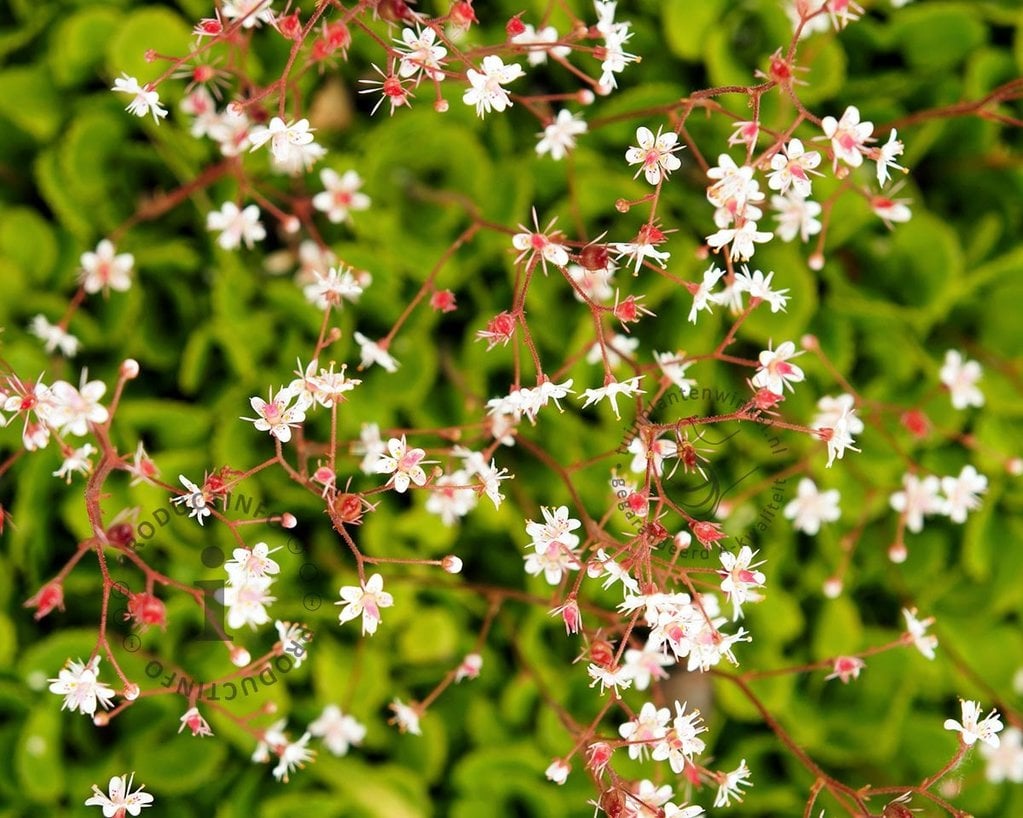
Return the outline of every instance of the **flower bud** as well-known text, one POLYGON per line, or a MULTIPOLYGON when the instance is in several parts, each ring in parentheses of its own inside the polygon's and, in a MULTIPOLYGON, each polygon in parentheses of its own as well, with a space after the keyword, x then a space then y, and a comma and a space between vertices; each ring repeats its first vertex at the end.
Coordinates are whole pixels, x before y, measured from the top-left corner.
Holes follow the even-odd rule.
POLYGON ((511 39, 524 33, 525 31, 525 26, 521 20, 521 13, 509 19, 505 27, 506 33, 509 39, 511 39))
POLYGON ((286 529, 294 529, 297 525, 297 520, 295 516, 289 513, 284 513, 281 517, 281 526, 286 529))
POLYGON ((842 580, 836 577, 831 577, 825 581, 823 588, 823 592, 826 597, 830 599, 834 599, 841 595, 843 588, 842 580))
POLYGON ((93 722, 95 726, 101 727, 106 726, 109 722, 109 717, 107 713, 100 711, 95 713, 93 717, 93 722))
POLYGON ((140 687, 135 683, 128 683, 122 692, 122 697, 129 701, 134 701, 140 696, 140 687))
POLYGON ((56 608, 64 611, 64 601, 62 585, 58 582, 52 582, 45 585, 31 598, 24 603, 24 607, 37 609, 33 619, 38 621, 56 608))
POLYGON ((461 573, 463 567, 463 563, 461 559, 454 555, 446 555, 441 562, 442 569, 451 574, 457 574, 461 573))
POLYGON ((900 542, 892 544, 889 548, 887 553, 889 558, 893 563, 898 564, 904 563, 908 556, 908 551, 904 543, 900 542))
POLYGON ((127 359, 122 362, 120 369, 121 376, 127 379, 133 379, 137 377, 140 371, 140 367, 137 361, 133 359, 127 359))
POLYGON ((605 742, 597 742, 587 747, 587 766, 593 771, 595 775, 601 775, 609 762, 613 753, 613 748, 605 742))
POLYGON ((237 667, 244 667, 250 663, 251 659, 250 653, 246 649, 236 646, 231 646, 229 653, 231 662, 237 667))
POLYGON ((444 99, 437 99, 434 104, 434 109, 436 113, 446 113, 449 109, 449 103, 444 99))
POLYGON ((550 764, 545 773, 547 779, 559 785, 564 785, 571 770, 570 766, 567 762, 557 759, 550 764))

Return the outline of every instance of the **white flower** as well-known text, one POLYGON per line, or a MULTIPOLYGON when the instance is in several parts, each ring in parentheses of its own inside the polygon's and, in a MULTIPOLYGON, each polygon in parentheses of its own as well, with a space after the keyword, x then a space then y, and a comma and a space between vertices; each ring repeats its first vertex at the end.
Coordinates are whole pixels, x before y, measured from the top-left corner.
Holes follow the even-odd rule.
POLYGON ((504 499, 504 495, 500 493, 500 482, 513 477, 506 468, 497 469, 496 465, 496 461, 492 459, 489 465, 483 464, 483 467, 476 472, 480 478, 484 492, 493 503, 495 508, 499 508, 501 503, 504 499))
POLYGON ((785 293, 789 292, 788 288, 775 291, 771 287, 774 272, 769 272, 765 275, 761 270, 755 270, 751 273, 747 267, 743 268, 735 277, 735 285, 739 292, 748 292, 752 298, 757 298, 770 304, 772 312, 784 311, 789 297, 785 293))
POLYGON ((708 187, 706 194, 708 201, 716 207, 724 210, 722 217, 724 222, 717 225, 723 227, 741 218, 756 219, 760 217, 760 210, 750 204, 764 200, 764 195, 759 189, 759 183, 754 177, 754 168, 750 165, 739 166, 726 154, 719 154, 718 165, 708 169, 707 176, 715 183, 708 187))
POLYGON ((257 414, 257 418, 240 417, 240 419, 252 422, 257 430, 266 431, 282 443, 290 441, 293 427, 297 428, 305 419, 305 414, 312 400, 305 394, 298 393, 290 388, 280 388, 275 397, 271 388, 267 402, 257 396, 250 397, 250 405, 257 414))
POLYGON ((849 166, 855 168, 862 164, 865 143, 869 141, 873 130, 873 122, 860 122, 860 111, 854 106, 848 106, 839 121, 829 115, 821 120, 822 130, 831 143, 834 154, 834 165, 837 169, 839 158, 849 166))
MULTIPOLYGON (((826 396, 819 399, 817 405, 818 413, 810 425, 814 429, 834 428, 848 411, 854 410, 855 400, 851 394, 843 393, 835 397, 826 396)), ((848 429, 851 434, 860 434, 864 429, 863 421, 851 414, 848 421, 848 429)))
POLYGON ((80 259, 79 281, 86 293, 93 294, 101 290, 105 293, 112 289, 116 291, 127 291, 131 286, 131 273, 134 263, 134 256, 130 254, 116 254, 114 245, 108 239, 100 240, 94 252, 84 252, 80 259))
POLYGON ((566 109, 561 109, 555 119, 546 126, 536 147, 537 154, 541 156, 549 153, 552 159, 560 160, 576 146, 576 137, 587 132, 588 126, 581 116, 573 113, 566 109))
POLYGON ((92 470, 92 464, 88 457, 97 451, 91 444, 87 443, 83 446, 74 450, 65 457, 60 468, 52 473, 53 475, 65 479, 69 485, 73 474, 78 473, 86 477, 92 470))
POLYGON ((236 584, 228 584, 224 590, 223 603, 227 611, 226 621, 229 628, 237 629, 247 625, 253 630, 269 622, 271 618, 265 607, 277 600, 269 592, 273 579, 269 577, 261 577, 248 575, 236 584))
POLYGON ((98 704, 106 709, 110 708, 114 692, 110 687, 98 679, 100 656, 95 656, 87 663, 77 662, 69 659, 58 675, 58 679, 48 679, 50 692, 65 696, 61 709, 68 709, 73 712, 78 711, 85 715, 94 716, 98 704))
POLYGON ((935 656, 935 649, 938 645, 938 641, 935 636, 927 633, 927 628, 935 622, 933 616, 923 620, 917 618, 917 608, 902 610, 907 626, 907 633, 911 636, 915 646, 926 658, 933 660, 935 656))
POLYGON ((249 135, 251 122, 246 114, 239 108, 229 104, 222 113, 212 121, 209 127, 209 134, 211 138, 218 142, 222 153, 226 157, 233 157, 238 156, 250 146, 249 135))
POLYGON ((621 382, 613 381, 605 384, 602 388, 585 390, 581 397, 586 400, 582 408, 586 408, 606 398, 610 401, 616 418, 621 419, 617 403, 618 395, 629 397, 639 394, 645 394, 644 390, 639 389, 639 383, 643 376, 637 376, 621 382))
POLYGON ((444 525, 449 526, 454 525, 458 519, 467 515, 477 505, 477 496, 473 489, 468 486, 470 478, 466 471, 458 470, 450 474, 444 474, 434 482, 435 489, 426 501, 425 508, 430 513, 439 515, 444 525))
POLYGON ((668 760, 673 772, 680 774, 687 763, 691 763, 694 755, 702 753, 705 748, 705 742, 698 736, 707 731, 698 708, 688 713, 685 712, 686 704, 675 701, 676 716, 664 736, 653 749, 652 757, 655 761, 668 760))
POLYGON ((241 210, 231 201, 223 203, 219 211, 212 211, 207 216, 207 231, 221 231, 216 243, 225 250, 237 249, 243 241, 250 250, 256 241, 260 241, 266 237, 266 231, 260 220, 260 210, 254 203, 241 210))
POLYGON ((141 86, 137 79, 122 72, 122 77, 115 79, 115 84, 111 90, 132 95, 132 99, 126 107, 127 111, 139 117, 144 117, 151 112, 155 122, 159 125, 159 120, 166 117, 168 113, 166 109, 161 106, 158 93, 149 85, 141 86))
POLYGON ((996 748, 987 743, 982 744, 980 751, 986 762, 985 775, 988 781, 996 784, 1006 780, 1015 783, 1023 783, 1023 731, 1014 726, 1010 726, 1002 734, 1000 743, 996 748))
POLYGON ((341 175, 329 168, 320 170, 320 180, 326 190, 313 196, 312 203, 315 208, 325 213, 332 223, 350 222, 350 211, 365 211, 371 204, 370 197, 358 190, 364 182, 356 171, 350 169, 341 175))
POLYGON ((333 604, 344 606, 339 615, 339 623, 342 624, 362 615, 362 634, 374 635, 381 620, 380 609, 393 606, 393 598, 390 593, 383 591, 383 580, 381 575, 377 573, 371 576, 368 581, 362 581, 359 586, 344 586, 339 591, 341 600, 333 604))
POLYGON ((303 288, 303 292, 307 300, 314 304, 318 309, 325 310, 331 307, 341 308, 344 299, 356 303, 363 292, 363 288, 353 275, 351 268, 338 268, 332 267, 325 273, 314 271, 315 280, 303 288))
POLYGON ((653 356, 664 376, 668 378, 681 392, 683 396, 688 396, 696 383, 695 379, 685 378, 686 370, 696 362, 687 360, 684 351, 678 351, 674 353, 668 352, 661 353, 654 351, 653 356))
POLYGON ((541 547, 546 547, 551 544, 559 542, 570 548, 575 548, 580 542, 579 536, 573 532, 581 527, 581 521, 571 517, 567 506, 560 506, 556 508, 550 508, 541 506, 541 512, 544 518, 544 523, 528 520, 525 527, 525 531, 530 537, 534 545, 541 547))
POLYGON ((640 590, 638 582, 631 576, 628 570, 607 555, 603 548, 598 548, 594 560, 589 563, 587 572, 590 577, 598 577, 603 574, 606 578, 602 587, 607 590, 616 582, 620 582, 626 593, 638 594, 640 590))
POLYGON ((802 478, 797 487, 797 496, 785 506, 783 513, 785 517, 792 520, 795 529, 811 536, 818 534, 822 522, 833 522, 839 519, 841 512, 838 504, 840 497, 839 491, 835 489, 820 492, 811 478, 802 478))
POLYGON ((55 381, 49 391, 49 414, 46 420, 52 427, 60 427, 62 434, 71 434, 81 437, 89 433, 89 424, 101 425, 109 419, 109 411, 99 403, 106 390, 105 384, 99 380, 87 381, 88 369, 83 369, 80 380, 80 387, 76 388, 66 381, 55 381))
POLYGON ((984 396, 976 385, 982 374, 981 365, 975 361, 966 360, 960 352, 951 349, 946 352, 944 363, 939 373, 941 383, 949 389, 953 407, 958 410, 962 410, 972 406, 982 407, 984 403, 984 396))
POLYGON ((664 668, 673 666, 675 662, 673 658, 666 655, 662 650, 655 648, 648 644, 643 650, 629 649, 625 651, 625 665, 634 680, 636 689, 642 691, 647 689, 650 685, 652 680, 662 680, 669 677, 664 668))
POLYGON ((251 579, 263 579, 279 573, 280 565, 268 556, 281 548, 270 549, 266 542, 259 542, 250 548, 235 548, 232 553, 233 559, 227 562, 223 566, 228 575, 230 584, 240 585, 251 579))
POLYGON ((380 437, 379 425, 373 423, 365 423, 361 425, 360 440, 352 446, 352 453, 364 456, 359 468, 365 474, 375 474, 377 461, 387 452, 387 447, 380 437))
POLYGON ((560 541, 554 541, 547 543, 533 541, 533 551, 524 557, 525 561, 524 570, 531 576, 538 576, 543 574, 547 583, 552 586, 556 586, 561 583, 563 575, 569 571, 576 571, 580 569, 581 564, 576 554, 566 542, 560 541))
POLYGON ((376 473, 393 475, 389 482, 398 493, 405 493, 408 489, 411 482, 418 486, 426 485, 427 477, 420 464, 425 456, 425 451, 420 448, 408 449, 405 434, 400 439, 392 438, 388 441, 387 448, 390 455, 383 455, 378 458, 375 465, 376 473))
POLYGON ((221 12, 227 20, 242 20, 242 27, 247 29, 260 26, 262 23, 273 24, 275 19, 274 12, 271 7, 273 0, 224 0, 221 7, 221 12))
POLYGON ((289 656, 294 661, 293 668, 300 668, 308 654, 307 644, 312 640, 313 634, 307 627, 302 624, 276 620, 274 624, 278 633, 279 643, 283 652, 289 656))
POLYGON ((772 172, 768 175, 768 187, 783 194, 791 187, 797 196, 806 199, 811 194, 811 182, 808 174, 820 165, 821 157, 817 151, 806 152, 800 139, 792 139, 784 149, 771 157, 772 172))
MULTIPOLYGON (((607 363, 612 367, 618 366, 623 360, 622 355, 630 356, 639 348, 639 338, 615 333, 605 344, 607 363)), ((604 353, 599 341, 589 349, 585 361, 590 364, 595 364, 604 360, 604 353)))
MULTIPOLYGON (((644 759, 649 749, 666 736, 667 726, 671 719, 671 711, 667 708, 657 708, 652 702, 645 702, 636 718, 619 726, 619 733, 622 739, 628 742, 628 753, 630 758, 640 760, 644 759)), ((637 689, 646 689, 640 688, 637 681, 637 689)), ((667 797, 670 798, 670 791, 667 797)))
POLYGON ((822 207, 819 203, 792 195, 783 196, 775 195, 771 197, 771 208, 776 211, 776 218, 778 222, 777 234, 784 242, 790 242, 798 236, 803 243, 808 242, 811 236, 819 234, 822 228, 822 224, 818 218, 822 211, 822 207))
POLYGON ((968 511, 974 510, 980 507, 980 501, 978 495, 983 493, 987 490, 988 480, 984 475, 980 475, 972 465, 967 465, 961 471, 958 477, 949 476, 941 478, 941 486, 946 498, 945 511, 954 523, 965 523, 968 511))
POLYGON ((979 740, 988 745, 995 748, 999 746, 1000 740, 997 734, 1004 728, 997 710, 992 710, 985 718, 981 719, 981 707, 978 702, 961 700, 962 718, 962 723, 948 718, 944 723, 944 729, 959 732, 965 745, 971 746, 979 740))
POLYGON ((309 121, 304 118, 292 123, 287 123, 279 117, 275 116, 271 120, 268 126, 259 125, 252 129, 248 136, 251 144, 250 152, 257 150, 269 141, 272 154, 277 161, 287 164, 291 161, 296 150, 313 142, 314 137, 309 126, 309 121))
POLYGON ((727 551, 721 551, 719 558, 723 568, 717 572, 722 577, 721 588, 733 606, 733 621, 742 617, 742 605, 748 601, 755 601, 761 597, 754 589, 762 587, 766 580, 765 575, 755 569, 764 562, 751 563, 757 553, 748 546, 743 545, 737 555, 727 551))
POLYGON ((674 458, 678 456, 678 445, 676 441, 665 438, 659 438, 652 441, 649 447, 644 442, 638 435, 631 440, 627 450, 633 457, 630 467, 631 472, 646 474, 649 453, 654 473, 660 477, 663 473, 663 459, 668 458, 674 458))
POLYGON ((601 695, 609 687, 613 689, 615 697, 620 697, 620 690, 628 689, 632 683, 632 678, 627 669, 623 667, 608 668, 592 663, 586 668, 589 675, 593 680, 590 685, 591 688, 599 683, 601 695))
POLYGON ((540 232, 537 222, 537 217, 535 207, 532 212, 534 224, 537 229, 534 233, 520 223, 519 228, 522 232, 514 235, 512 241, 513 247, 521 252, 516 258, 516 263, 521 262, 523 258, 529 257, 532 262, 539 253, 545 274, 547 270, 546 265, 548 261, 559 267, 564 267, 568 264, 569 258, 568 252, 563 245, 552 240, 548 234, 557 235, 551 233, 556 220, 551 220, 546 229, 546 233, 540 232))
POLYGON ((434 29, 427 27, 421 30, 414 30, 410 28, 404 28, 401 33, 402 39, 398 41, 399 47, 394 51, 401 56, 398 71, 399 77, 406 78, 421 75, 438 82, 445 78, 440 66, 447 53, 447 48, 435 44, 436 36, 434 29))
POLYGON ((625 156, 629 165, 640 164, 635 176, 644 173, 646 180, 652 185, 656 185, 668 177, 670 173, 681 166, 681 160, 673 154, 684 146, 678 146, 678 135, 673 130, 662 134, 660 128, 656 136, 646 126, 640 126, 636 132, 638 147, 630 147, 625 156))
POLYGON ((906 168, 896 163, 894 159, 904 153, 904 144, 897 139, 897 131, 893 129, 890 134, 888 141, 878 149, 877 161, 877 178, 879 186, 883 186, 889 179, 889 166, 906 172, 906 168))
POLYGON ((947 502, 940 496, 941 484, 938 477, 930 475, 922 480, 912 474, 908 473, 903 476, 903 491, 892 494, 890 498, 891 508, 905 517, 907 529, 914 534, 922 531, 925 515, 946 514, 947 502))
POLYGON ((335 705, 331 704, 325 707, 320 716, 309 725, 309 732, 314 736, 322 738, 325 744, 334 756, 345 756, 351 746, 357 746, 361 744, 367 732, 366 727, 357 721, 354 717, 345 714, 335 705))
POLYGON ((500 112, 513 105, 507 92, 502 86, 524 76, 524 72, 520 65, 514 64, 505 65, 500 56, 488 55, 483 58, 481 72, 471 68, 466 73, 471 87, 463 94, 463 102, 468 105, 474 105, 478 116, 482 118, 493 109, 500 112))
POLYGON ((719 780, 719 788, 715 796, 714 807, 728 807, 732 798, 741 803, 744 794, 740 788, 753 786, 750 780, 750 771, 747 766, 744 758, 737 769, 723 775, 719 780))
POLYGON ((394 699, 389 706, 395 715, 393 720, 397 725, 401 733, 407 732, 415 735, 421 735, 420 722, 421 713, 416 707, 404 704, 400 699, 394 699))
POLYGON ((92 788, 94 794, 84 803, 88 806, 102 806, 104 818, 124 818, 125 814, 132 816, 139 816, 143 808, 151 806, 154 799, 152 795, 143 791, 144 785, 140 786, 138 790, 132 793, 132 788, 134 773, 111 777, 108 786, 109 795, 102 792, 95 784, 92 788))
POLYGON ((835 422, 833 427, 826 434, 827 449, 829 457, 827 467, 831 467, 835 459, 842 459, 846 449, 859 452, 858 448, 853 445, 854 441, 852 429, 857 426, 862 427, 862 422, 856 417, 852 408, 845 408, 835 422))
POLYGON ((179 479, 183 486, 187 489, 187 493, 171 499, 172 504, 183 504, 192 510, 188 518, 195 517, 200 525, 204 525, 204 518, 209 516, 213 513, 208 506, 208 500, 199 487, 180 474, 179 479))
POLYGON ((773 235, 770 231, 758 231, 757 221, 745 220, 739 228, 724 228, 706 237, 707 244, 714 249, 719 249, 731 242, 730 256, 732 260, 747 261, 755 252, 755 244, 769 242, 773 235))
POLYGON ((913 215, 908 205, 911 200, 903 199, 894 200, 884 196, 876 196, 871 198, 870 202, 872 210, 886 225, 891 230, 893 223, 904 223, 909 221, 913 215))
POLYGON ((571 769, 570 765, 566 762, 556 758, 548 767, 545 772, 545 775, 548 780, 559 785, 563 785, 566 781, 571 769))
POLYGON ((313 760, 316 754, 314 750, 310 750, 307 746, 311 734, 307 732, 296 742, 286 742, 283 748, 278 748, 279 760, 273 771, 274 778, 284 783, 288 783, 290 774, 294 769, 304 767, 306 762, 313 760))
POLYGON ((760 367, 750 382, 757 388, 765 388, 776 395, 783 396, 785 387, 794 392, 792 384, 802 382, 805 376, 801 368, 793 364, 788 363, 789 359, 798 356, 802 352, 796 352, 795 345, 792 341, 786 341, 776 349, 769 348, 760 352, 759 359, 760 367))
POLYGON ((390 373, 396 372, 399 364, 379 343, 372 341, 359 332, 353 332, 353 338, 360 347, 361 361, 359 367, 360 371, 371 365, 377 364, 390 373))
POLYGON ((664 241, 664 234, 655 228, 651 229, 641 228, 635 242, 629 243, 614 243, 607 245, 617 253, 616 262, 624 257, 631 257, 635 260, 634 275, 638 274, 645 258, 649 258, 660 267, 664 269, 671 253, 664 251, 658 251, 655 246, 664 241))
POLYGON ((688 317, 689 322, 696 324, 699 311, 706 309, 710 314, 712 311, 710 306, 713 301, 711 290, 725 273, 724 269, 716 268, 713 264, 708 270, 704 272, 702 281, 693 295, 693 304, 688 317))
POLYGON ((69 358, 74 357, 78 350, 80 342, 75 336, 67 332, 62 326, 53 324, 43 315, 39 314, 32 318, 29 328, 31 333, 44 342, 44 349, 49 355, 58 349, 63 356, 69 358))
POLYGON ((548 45, 558 41, 559 37, 557 30, 553 27, 548 26, 538 31, 530 24, 524 24, 522 32, 510 39, 513 44, 524 46, 543 46, 539 48, 530 48, 527 52, 527 60, 530 65, 534 66, 546 63, 548 52, 555 56, 564 57, 571 53, 571 48, 564 46, 554 46, 548 45))

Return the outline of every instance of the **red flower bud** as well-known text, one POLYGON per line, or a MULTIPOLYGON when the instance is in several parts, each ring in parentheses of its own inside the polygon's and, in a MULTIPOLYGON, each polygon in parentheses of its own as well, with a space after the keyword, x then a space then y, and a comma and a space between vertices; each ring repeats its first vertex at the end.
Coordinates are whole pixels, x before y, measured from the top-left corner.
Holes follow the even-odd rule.
POLYGON ((525 26, 521 20, 521 13, 510 18, 506 24, 506 33, 509 39, 511 39, 525 32, 525 26))
POLYGON ((24 607, 37 609, 34 615, 34 620, 39 620, 47 615, 56 608, 64 611, 62 585, 58 582, 52 582, 45 585, 31 598, 24 603, 24 607))
POLYGON ((155 625, 165 629, 166 625, 166 609, 164 603, 152 594, 146 593, 130 594, 128 601, 128 609, 124 619, 130 619, 144 629, 150 626, 155 625))

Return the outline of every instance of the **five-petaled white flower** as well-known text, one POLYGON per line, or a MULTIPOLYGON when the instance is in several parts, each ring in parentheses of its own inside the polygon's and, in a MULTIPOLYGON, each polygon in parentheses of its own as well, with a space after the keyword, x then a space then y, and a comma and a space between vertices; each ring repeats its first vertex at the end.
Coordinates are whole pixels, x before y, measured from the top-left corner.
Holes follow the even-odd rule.
POLYGON ((322 738, 324 743, 333 755, 338 756, 346 755, 350 747, 360 745, 365 737, 367 728, 350 715, 345 714, 335 705, 331 704, 325 707, 320 716, 309 725, 309 732, 314 736, 322 738))
POLYGON ((100 656, 95 656, 87 663, 78 662, 69 659, 64 668, 60 670, 57 679, 49 679, 50 684, 49 688, 50 692, 65 696, 62 708, 80 712, 93 717, 99 704, 106 709, 110 707, 114 692, 110 687, 98 679, 99 672, 100 656))
POLYGON ((392 373, 396 372, 399 364, 395 358, 387 351, 386 347, 379 343, 371 340, 361 333, 356 331, 353 335, 354 340, 360 345, 360 354, 361 360, 358 369, 362 370, 376 363, 388 372, 392 373))
POLYGON ((679 136, 673 130, 663 134, 659 128, 656 136, 646 126, 640 126, 636 132, 637 146, 630 147, 625 156, 630 165, 638 164, 642 167, 635 173, 636 178, 642 172, 650 185, 656 185, 681 166, 681 160, 673 154, 684 147, 677 144, 679 136))
POLYGON ((965 745, 971 746, 979 740, 988 745, 997 748, 1001 742, 997 734, 1004 727, 996 710, 992 709, 988 715, 981 720, 981 706, 979 702, 965 700, 961 700, 962 718, 962 723, 952 719, 947 719, 944 723, 944 729, 959 732, 965 745))
POLYGON ((820 123, 826 137, 830 139, 834 155, 834 166, 836 169, 839 159, 851 167, 859 167, 863 161, 863 153, 873 131, 873 122, 860 122, 860 113, 857 107, 849 105, 839 121, 830 116, 824 117, 820 123))
POLYGON ((249 132, 249 140, 251 144, 250 152, 257 150, 269 141, 273 159, 284 165, 289 165, 295 161, 296 156, 301 157, 304 153, 303 149, 313 143, 314 137, 308 119, 304 118, 288 124, 280 117, 274 116, 268 126, 256 126, 249 132))
POLYGON ((802 478, 797 487, 797 496, 785 506, 783 513, 786 518, 792 520, 795 529, 811 536, 818 534, 822 522, 834 522, 842 515, 839 506, 840 493, 836 488, 821 492, 811 478, 802 478))
POLYGON ((332 223, 350 222, 350 211, 365 211, 371 204, 370 197, 358 190, 364 182, 355 170, 349 170, 340 175, 332 169, 327 168, 320 170, 320 178, 325 190, 312 197, 313 207, 323 212, 332 223))
POLYGON ((126 107, 127 111, 139 117, 144 117, 151 112, 155 122, 159 125, 159 120, 167 116, 168 111, 161 106, 158 93, 148 84, 142 87, 137 79, 122 72, 122 77, 115 79, 115 84, 111 90, 132 95, 132 99, 126 107))
POLYGON ((725 273, 725 270, 712 266, 704 272, 702 281, 693 294, 693 304, 688 317, 689 322, 696 324, 699 311, 705 310, 712 314, 711 304, 716 303, 711 291, 725 273))
POLYGON ((958 410, 962 410, 972 406, 981 407, 984 403, 984 396, 976 385, 982 374, 982 369, 978 362, 970 360, 965 360, 963 355, 956 350, 949 349, 946 353, 943 365, 939 373, 942 384, 949 389, 953 407, 958 410))
POLYGON ((805 198, 811 194, 811 182, 809 176, 821 163, 821 155, 815 151, 806 151, 800 139, 792 139, 785 148, 771 157, 772 172, 768 175, 768 187, 783 194, 791 187, 797 196, 805 198))
POLYGON ((733 606, 733 621, 742 617, 742 606, 745 602, 757 600, 759 596, 754 589, 762 587, 766 581, 765 574, 755 569, 764 562, 752 563, 757 553, 748 546, 743 546, 737 554, 727 551, 722 551, 719 556, 723 568, 717 572, 722 578, 721 588, 733 606))
POLYGON ((783 396, 785 387, 794 392, 792 384, 802 382, 805 376, 800 367, 787 362, 792 358, 802 353, 796 351, 794 342, 786 341, 776 349, 769 348, 760 352, 759 357, 760 367, 754 376, 751 382, 756 388, 765 388, 776 395, 783 396))
POLYGON ((333 604, 344 606, 339 615, 339 623, 343 624, 362 615, 362 634, 374 635, 381 620, 380 609, 393 606, 393 598, 390 593, 383 591, 383 577, 378 573, 372 575, 369 579, 361 582, 359 586, 343 586, 339 592, 341 600, 333 604))
POLYGON ((377 460, 375 466, 376 472, 380 474, 393 474, 390 482, 398 493, 405 493, 411 482, 418 486, 424 486, 427 480, 427 476, 420 464, 425 456, 425 451, 420 448, 408 449, 405 434, 400 438, 391 438, 388 442, 387 447, 389 455, 381 455, 377 460))
POLYGON ((95 784, 92 788, 94 794, 84 803, 88 806, 102 806, 104 818, 123 818, 126 814, 132 816, 139 816, 143 808, 151 806, 154 800, 152 795, 143 791, 144 785, 140 786, 138 790, 132 792, 134 772, 129 775, 113 776, 110 780, 108 786, 108 794, 103 793, 95 784))
POLYGON ((435 44, 436 36, 434 29, 427 27, 421 30, 414 30, 410 28, 404 28, 401 33, 401 40, 395 40, 400 46, 394 51, 400 55, 398 74, 402 78, 417 77, 417 82, 423 76, 438 82, 443 80, 442 62, 447 53, 447 48, 435 44))
POLYGON ((207 216, 207 231, 221 231, 216 243, 225 250, 237 249, 243 241, 250 250, 256 241, 260 241, 266 237, 266 231, 260 219, 260 211, 257 205, 253 204, 241 209, 233 202, 228 201, 223 204, 219 211, 212 211, 207 216))
POLYGON ((588 126, 581 116, 573 113, 566 109, 561 109, 554 120, 547 124, 536 147, 537 154, 541 156, 549 153, 552 159, 560 160, 576 146, 576 137, 587 132, 588 126))
POLYGON ((719 773, 719 788, 715 796, 714 807, 728 807, 732 798, 741 803, 744 794, 740 788, 753 786, 750 777, 750 771, 744 758, 737 769, 727 773, 719 773))
POLYGON ((948 476, 941 478, 941 486, 946 498, 945 511, 953 522, 962 523, 966 520, 967 512, 979 508, 980 504, 979 494, 986 492, 988 484, 987 477, 978 473, 973 465, 967 465, 961 471, 958 477, 948 476))
POLYGON ((303 288, 303 292, 306 298, 319 309, 325 310, 333 306, 340 309, 345 299, 356 303, 364 291, 362 284, 353 274, 352 269, 343 267, 339 268, 332 267, 325 273, 314 271, 314 280, 303 288))
POLYGON ((483 58, 481 72, 471 68, 466 73, 471 87, 463 94, 463 102, 468 105, 474 105, 478 116, 482 118, 492 110, 502 112, 513 104, 504 85, 525 75, 521 66, 515 63, 505 65, 500 56, 488 55, 483 58))
POLYGON ((78 350, 80 342, 75 336, 67 332, 65 328, 58 324, 53 324, 41 313, 32 318, 29 328, 31 333, 44 342, 44 348, 47 353, 52 353, 58 349, 63 356, 69 358, 74 357, 78 350))
POLYGON ((305 414, 310 405, 311 401, 307 393, 300 393, 288 387, 279 389, 275 397, 271 388, 268 401, 254 395, 250 400, 250 404, 259 417, 255 418, 244 417, 240 419, 252 422, 257 430, 266 431, 283 443, 290 441, 292 434, 292 427, 296 427, 305 420, 305 414))
POLYGON ((134 256, 128 253, 116 254, 114 244, 107 239, 103 239, 98 244, 95 250, 81 254, 80 263, 79 281, 86 293, 92 294, 102 291, 106 294, 110 289, 122 292, 131 288, 131 273, 134 263, 134 256))

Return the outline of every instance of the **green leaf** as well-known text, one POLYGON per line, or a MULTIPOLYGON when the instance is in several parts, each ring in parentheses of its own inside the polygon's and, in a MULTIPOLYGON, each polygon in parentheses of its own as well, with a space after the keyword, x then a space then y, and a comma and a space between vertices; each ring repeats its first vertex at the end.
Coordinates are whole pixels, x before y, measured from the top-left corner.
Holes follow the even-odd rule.
POLYGON ((10 68, 0 73, 0 115, 41 141, 46 141, 55 135, 60 126, 65 108, 47 71, 40 66, 10 68))
MULTIPOLYGON (((63 750, 61 735, 62 711, 54 706, 55 701, 44 707, 38 707, 31 712, 22 729, 15 753, 15 767, 22 792, 33 802, 52 805, 60 801, 64 787, 63 750)), ((75 713, 73 717, 82 718, 75 713)))
POLYGON ((719 18, 724 4, 722 0, 704 0, 698 3, 693 3, 688 0, 666 0, 662 6, 662 17, 663 31, 669 47, 673 53, 687 60, 697 60, 703 53, 708 33, 719 18))
POLYGON ((911 67, 923 72, 940 72, 955 66, 986 40, 986 28, 978 18, 973 7, 965 4, 934 2, 907 7, 896 16, 893 25, 904 56, 911 67))
POLYGON ((129 14, 107 46, 107 66, 110 76, 117 77, 123 73, 136 78, 143 84, 154 79, 163 69, 149 62, 145 58, 146 51, 151 49, 161 54, 171 56, 183 56, 190 51, 191 29, 180 16, 167 8, 150 7, 137 9, 129 14))
POLYGON ((51 226, 34 211, 27 208, 19 208, 5 211, 0 216, 0 253, 17 263, 28 276, 29 280, 39 284, 47 281, 53 271, 57 256, 57 244, 51 226))
POLYGON ((102 59, 106 45, 115 31, 122 16, 110 6, 94 6, 82 9, 64 17, 54 30, 48 55, 50 67, 56 84, 63 88, 71 87, 82 84, 92 79, 102 59))

